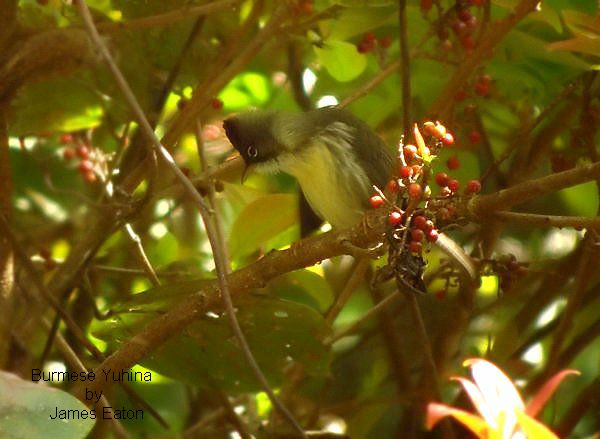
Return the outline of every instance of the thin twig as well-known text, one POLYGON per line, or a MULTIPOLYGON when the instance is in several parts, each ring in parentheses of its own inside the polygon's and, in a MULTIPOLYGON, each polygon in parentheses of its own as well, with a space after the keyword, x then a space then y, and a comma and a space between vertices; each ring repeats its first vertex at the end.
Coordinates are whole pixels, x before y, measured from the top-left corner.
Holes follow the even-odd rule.
POLYGON ((161 143, 157 137, 131 89, 98 33, 85 0, 78 0, 79 11, 92 41, 102 54, 118 86, 135 115, 137 120, 148 139, 152 148, 164 161, 179 181, 186 189, 187 193, 195 203, 201 214, 212 250, 221 297, 229 318, 231 327, 252 370, 273 403, 302 437, 306 437, 303 430, 288 410, 281 404, 268 383, 253 355, 244 336, 236 316, 227 279, 229 267, 222 230, 217 212, 211 209, 202 197, 195 189, 192 183, 181 171, 168 151, 161 143))
POLYGON ((411 94, 410 63, 410 57, 408 41, 408 23, 406 11, 406 0, 398 0, 398 5, 399 11, 398 13, 400 44, 401 77, 402 93, 402 113, 404 138, 409 140, 412 127, 411 112, 412 103, 411 94))
POLYGON ((188 5, 182 8, 165 13, 146 17, 142 17, 120 22, 104 22, 97 25, 98 32, 110 32, 133 29, 140 29, 164 26, 174 24, 180 21, 195 17, 209 15, 232 7, 242 1, 238 0, 219 0, 207 4, 195 6, 188 5))
POLYGON ((584 182, 600 178, 600 161, 590 164, 536 179, 526 181, 511 187, 492 194, 473 197, 468 204, 468 209, 471 214, 476 217, 485 216, 493 212, 505 209, 548 194, 558 190, 573 186, 584 182))
POLYGON ((336 298, 334 302, 327 312, 325 318, 327 324, 332 325, 339 314, 350 298, 352 294, 363 280, 366 272, 369 266, 369 260, 365 258, 360 258, 351 269, 351 273, 339 295, 336 298))
MULTIPOLYGON (((252 371, 273 404, 278 410, 297 431, 301 436, 305 437, 305 433, 295 418, 275 394, 262 370, 257 362, 238 321, 232 299, 227 278, 230 271, 230 261, 219 211, 216 207, 214 185, 210 185, 208 197, 213 212, 212 219, 205 212, 201 212, 208 236, 211 243, 219 287, 224 305, 228 315, 231 328, 252 371)), ((202 130, 199 120, 196 124, 196 138, 203 171, 207 171, 207 160, 201 140, 202 130)))
POLYGON ((600 229, 600 216, 591 217, 571 216, 564 216, 548 215, 527 213, 504 211, 498 211, 493 214, 495 219, 509 223, 514 223, 545 227, 556 227, 560 228, 564 227, 594 229, 600 229))
POLYGON ((145 273, 151 282, 155 287, 162 285, 158 277, 147 256, 142 244, 140 236, 134 231, 130 223, 125 223, 125 229, 128 235, 135 245, 136 246, 137 254, 142 264, 143 269, 145 273))

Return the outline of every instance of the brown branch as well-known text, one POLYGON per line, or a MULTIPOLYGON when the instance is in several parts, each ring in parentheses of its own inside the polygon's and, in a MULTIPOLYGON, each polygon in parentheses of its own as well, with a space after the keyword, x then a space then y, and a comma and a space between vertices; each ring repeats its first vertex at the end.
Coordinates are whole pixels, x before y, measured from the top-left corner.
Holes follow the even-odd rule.
POLYGON ((530 180, 492 194, 473 197, 468 203, 468 213, 476 218, 484 217, 495 211, 502 210, 548 194, 558 190, 573 186, 587 181, 600 179, 600 162, 596 162, 569 170, 536 179, 530 180))
POLYGON ((411 128, 412 130, 411 110, 412 106, 411 91, 410 68, 410 56, 408 38, 408 22, 406 12, 406 0, 398 0, 398 21, 400 45, 401 78, 402 96, 402 110, 403 130, 405 141, 410 138, 411 128))
POLYGON ((196 6, 188 5, 179 9, 162 14, 132 19, 127 21, 117 22, 108 22, 98 23, 97 28, 100 32, 113 32, 123 30, 152 28, 153 27, 168 26, 174 24, 180 21, 196 17, 208 15, 234 7, 242 1, 240 0, 220 0, 196 6))
POLYGON ((503 211, 493 212, 494 219, 508 223, 514 223, 542 227, 555 227, 562 228, 564 227, 594 229, 600 229, 600 216, 592 217, 570 216, 561 216, 538 214, 503 211))
MULTIPOLYGON (((304 239, 293 244, 289 249, 271 252, 252 264, 229 275, 228 281, 233 297, 255 288, 262 288, 272 279, 284 273, 299 269, 347 252, 347 245, 343 245, 345 240, 359 247, 365 247, 379 241, 385 229, 385 213, 377 212, 370 212, 369 224, 374 228, 365 229, 361 224, 347 231, 334 231, 321 235, 304 239)), ((217 281, 207 281, 206 286, 200 294, 195 294, 185 299, 166 313, 148 323, 145 327, 105 360, 98 368, 111 368, 115 370, 127 369, 140 361, 166 341, 209 310, 218 309, 221 301, 218 292, 217 281)), ((107 385, 99 380, 88 384, 89 389, 91 384, 97 391, 107 385)))
MULTIPOLYGON (((0 356, 0 365, 5 365, 8 358, 8 352, 11 345, 10 341, 11 337, 10 332, 15 315, 14 311, 15 307, 14 270, 13 252, 8 237, 4 234, 0 234, 0 356)), ((0 217, 10 219, 12 212, 12 201, 13 189, 12 176, 9 157, 9 141, 8 128, 5 108, 0 104, 0 217)))
POLYGON ((472 54, 465 58, 448 82, 432 106, 429 112, 432 116, 441 120, 448 118, 448 114, 454 103, 454 98, 456 91, 462 88, 483 60, 491 55, 495 47, 499 44, 509 31, 519 23, 526 15, 535 10, 539 0, 521 0, 510 14, 504 19, 488 25, 472 54))
MULTIPOLYGON (((156 136, 151 125, 127 82, 98 33, 85 0, 78 0, 78 8, 86 28, 93 43, 102 54, 119 88, 136 118, 154 154, 160 157, 179 182, 185 189, 187 194, 193 201, 200 212, 211 247, 216 268, 217 279, 221 297, 228 316, 231 327, 251 369, 273 404, 284 416, 303 438, 305 435, 303 430, 292 415, 276 396, 250 349, 237 319, 227 279, 229 268, 228 256, 225 247, 224 236, 218 214, 210 207, 196 190, 190 180, 181 171, 168 151, 161 143, 156 136)), ((278 15, 274 14, 273 19, 278 15)))
POLYGON ((145 252, 140 236, 134 231, 132 226, 129 223, 125 224, 125 229, 128 235, 134 244, 136 248, 137 252, 137 256, 141 263, 145 274, 154 286, 160 286, 161 283, 145 252))

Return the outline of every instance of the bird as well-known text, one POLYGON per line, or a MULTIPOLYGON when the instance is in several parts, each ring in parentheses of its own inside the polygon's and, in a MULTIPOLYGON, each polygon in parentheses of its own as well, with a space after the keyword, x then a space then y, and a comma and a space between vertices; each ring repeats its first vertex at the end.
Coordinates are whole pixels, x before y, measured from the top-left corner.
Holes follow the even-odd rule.
POLYGON ((303 112, 290 112, 275 110, 253 110, 242 112, 225 119, 223 125, 227 137, 243 159, 245 166, 242 180, 252 171, 267 174, 283 172, 293 176, 297 181, 309 205, 319 217, 337 229, 349 228, 357 224, 369 206, 369 198, 374 193, 373 186, 383 188, 392 175, 395 160, 384 141, 364 122, 345 109, 331 106, 303 112))

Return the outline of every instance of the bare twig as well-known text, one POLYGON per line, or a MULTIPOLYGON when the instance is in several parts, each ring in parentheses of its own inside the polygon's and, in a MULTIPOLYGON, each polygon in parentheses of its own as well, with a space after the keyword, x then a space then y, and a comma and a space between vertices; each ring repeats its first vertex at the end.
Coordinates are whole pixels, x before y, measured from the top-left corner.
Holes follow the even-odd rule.
POLYGON ((526 213, 503 211, 498 211, 493 214, 494 218, 503 222, 523 224, 542 227, 556 227, 560 228, 564 227, 579 228, 600 229, 600 216, 592 217, 570 216, 561 216, 526 213))
POLYGON ((410 68, 410 56, 408 42, 408 22, 406 12, 406 0, 398 0, 398 5, 399 11, 398 13, 400 44, 401 77, 402 95, 403 132, 405 139, 409 139, 412 128, 411 111, 411 91, 410 68))
POLYGON ((160 286, 161 284, 159 279, 146 254, 142 244, 140 236, 134 231, 132 226, 129 223, 125 224, 125 229, 128 235, 135 245, 136 246, 137 254, 142 264, 143 270, 154 286, 160 286))
POLYGON ((512 13, 502 20, 489 24, 486 29, 472 54, 465 59, 460 65, 437 98, 430 110, 431 115, 442 120, 446 119, 448 115, 448 111, 452 108, 456 91, 462 88, 485 57, 490 56, 494 48, 500 43, 507 33, 523 19, 526 15, 535 10, 539 0, 521 0, 515 7, 512 13))
MULTIPOLYGON (((212 248, 220 291, 227 314, 229 318, 231 328, 252 371, 273 404, 303 438, 305 433, 294 417, 275 394, 253 354, 237 318, 227 279, 230 269, 230 262, 222 224, 218 210, 216 209, 214 185, 209 186, 209 200, 213 213, 212 218, 208 217, 207 213, 201 211, 203 219, 212 248)), ((207 161, 202 144, 201 136, 202 130, 200 122, 196 123, 196 137, 203 171, 207 171, 207 161)))
POLYGON ((85 0, 78 0, 79 11, 91 38, 96 47, 100 50, 119 88, 125 97, 144 133, 147 137, 154 152, 160 156, 186 190, 187 193, 195 203, 201 214, 212 250, 216 268, 218 283, 224 305, 228 315, 231 327, 251 368, 275 407, 276 406, 301 436, 305 436, 303 430, 288 410, 281 404, 268 383, 253 355, 244 336, 236 316, 227 279, 229 268, 224 239, 217 212, 213 211, 195 189, 192 183, 183 173, 175 163, 171 155, 158 139, 131 89, 98 33, 85 0))
POLYGON ((591 180, 600 179, 600 162, 596 162, 569 170, 544 177, 524 182, 492 194, 473 197, 468 204, 468 209, 471 214, 478 218, 488 215, 493 212, 507 208, 542 196, 561 189, 569 187, 591 180))
POLYGON ((100 23, 96 26, 99 32, 112 32, 122 30, 149 28, 163 26, 167 26, 190 18, 208 15, 228 9, 240 3, 240 0, 219 0, 209 3, 196 6, 188 5, 179 9, 167 12, 167 13, 133 19, 127 21, 117 22, 106 22, 100 23))

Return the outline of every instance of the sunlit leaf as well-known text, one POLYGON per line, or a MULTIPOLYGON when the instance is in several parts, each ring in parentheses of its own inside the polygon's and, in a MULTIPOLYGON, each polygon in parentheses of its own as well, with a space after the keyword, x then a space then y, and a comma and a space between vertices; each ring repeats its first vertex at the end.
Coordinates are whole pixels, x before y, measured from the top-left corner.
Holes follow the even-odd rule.
POLYGON ((322 48, 316 47, 314 49, 321 63, 331 76, 338 81, 343 82, 351 81, 357 77, 365 70, 367 63, 366 57, 358 52, 355 45, 343 41, 327 40, 322 48))
POLYGON ((229 239, 229 245, 232 258, 236 258, 251 253, 264 246, 268 241, 297 223, 297 198, 290 194, 268 194, 248 204, 235 220, 229 239))
POLYGON ((70 439, 77 439, 86 437, 96 422, 89 416, 90 409, 71 395, 61 390, 24 380, 15 375, 0 370, 0 436, 8 438, 31 438, 52 437, 70 439), (70 418, 66 419, 50 419, 57 415, 57 410, 73 410, 80 414, 77 419, 70 418), (88 414, 83 416, 84 411, 88 414))

